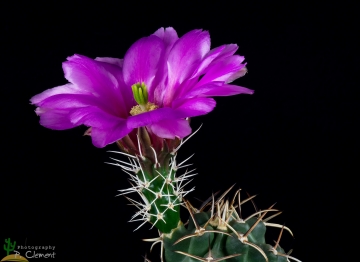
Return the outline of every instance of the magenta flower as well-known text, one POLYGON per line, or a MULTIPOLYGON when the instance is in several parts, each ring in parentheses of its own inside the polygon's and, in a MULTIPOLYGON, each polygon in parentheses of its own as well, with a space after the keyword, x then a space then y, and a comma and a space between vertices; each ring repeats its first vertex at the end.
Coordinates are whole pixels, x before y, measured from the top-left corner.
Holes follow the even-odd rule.
POLYGON ((134 43, 126 53, 124 59, 110 58, 99 58, 93 59, 79 55, 70 56, 63 64, 64 76, 70 83, 47 90, 31 98, 31 103, 37 106, 36 112, 40 117, 40 124, 48 128, 60 130, 72 128, 83 124, 90 127, 93 144, 98 147, 103 147, 124 137, 134 129, 145 126, 152 132, 159 137, 172 139, 176 137, 183 138, 191 133, 191 128, 185 118, 206 114, 213 110, 215 102, 210 96, 226 96, 244 93, 253 94, 252 90, 229 83, 245 74, 246 70, 243 57, 234 54, 238 47, 236 44, 224 45, 210 50, 210 37, 208 31, 194 30, 189 32, 179 38, 173 28, 161 28, 152 35, 140 39, 134 43))

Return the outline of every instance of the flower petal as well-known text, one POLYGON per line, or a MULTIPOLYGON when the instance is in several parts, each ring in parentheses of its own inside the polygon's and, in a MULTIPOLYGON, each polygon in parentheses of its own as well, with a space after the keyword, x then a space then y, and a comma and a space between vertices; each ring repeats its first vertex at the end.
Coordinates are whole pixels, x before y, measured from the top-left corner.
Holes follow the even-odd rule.
POLYGON ((167 61, 169 53, 175 42, 179 39, 176 31, 171 27, 165 28, 167 29, 162 28, 158 29, 154 34, 158 37, 164 42, 165 48, 164 54, 161 59, 159 63, 159 68, 157 72, 156 81, 153 85, 155 87, 154 91, 149 93, 149 100, 160 106, 164 105, 163 104, 163 100, 167 86, 165 82, 167 78, 167 61))
POLYGON ((188 121, 184 119, 176 119, 174 120, 164 120, 149 126, 153 133, 159 137, 171 139, 175 139, 175 137, 183 138, 191 133, 191 128, 188 121))
POLYGON ((125 119, 120 118, 107 113, 99 108, 95 106, 88 106, 86 107, 78 108, 73 110, 69 116, 70 121, 75 124, 78 125, 84 124, 84 125, 93 127, 97 127, 102 129, 111 127, 116 123, 119 121, 125 121, 125 119))
POLYGON ((216 104, 215 100, 211 98, 199 97, 195 97, 197 98, 187 99, 179 99, 173 102, 173 107, 177 109, 175 110, 180 113, 180 114, 183 118, 190 117, 207 114, 213 110, 216 104))
POLYGON ((142 38, 135 42, 129 49, 126 53, 124 58, 123 71, 124 80, 126 84, 130 87, 134 84, 141 82, 145 83, 148 89, 148 92, 151 93, 153 88, 153 82, 155 78, 158 68, 163 66, 158 64, 163 55, 164 49, 164 44, 162 40, 158 37, 154 35, 150 35, 152 36, 142 38))
POLYGON ((83 124, 91 127, 91 134, 92 140, 94 145, 98 147, 103 147, 120 139, 127 135, 132 129, 127 127, 126 120, 109 114, 96 107, 89 106, 73 110, 69 117, 72 123, 79 125, 83 124))
POLYGON ((239 94, 252 94, 255 92, 252 90, 241 86, 225 84, 222 82, 211 82, 209 83, 195 88, 185 95, 189 98, 200 96, 227 96, 239 94))
POLYGON ((190 77, 192 78, 199 77, 212 61, 220 55, 225 46, 223 45, 212 50, 207 54, 198 66, 194 71, 192 76, 190 77))
POLYGON ((189 32, 180 38, 174 45, 169 54, 167 66, 168 66, 168 78, 167 89, 164 100, 164 105, 168 107, 171 103, 175 94, 175 91, 179 84, 180 84, 190 77, 197 66, 197 65, 210 50, 210 37, 207 31, 198 30, 194 30, 189 32))
POLYGON ((114 108, 109 105, 106 100, 101 100, 96 97, 87 95, 65 94, 58 94, 60 95, 55 95, 48 98, 37 104, 44 108, 52 109, 56 110, 61 109, 66 109, 70 110, 71 109, 78 110, 78 109, 91 107, 98 108, 98 110, 102 111, 117 118, 126 118, 128 114, 121 114, 125 112, 114 111, 114 108))
POLYGON ((220 59, 213 63, 206 69, 206 73, 205 74, 201 79, 196 86, 200 86, 213 81, 222 81, 226 82, 230 77, 234 75, 234 73, 239 72, 243 67, 244 69, 245 65, 240 63, 244 62, 244 57, 239 56, 235 55, 236 56, 225 57, 221 59, 220 59))
POLYGON ((117 84, 115 79, 109 75, 109 74, 102 66, 103 63, 94 60, 85 56, 75 54, 74 56, 68 57, 66 62, 63 63, 63 68, 65 77, 69 82, 73 83, 76 88, 97 94, 104 94, 104 92, 112 90, 111 88, 107 89, 107 87, 111 87, 117 84))
POLYGON ((70 109, 88 106, 91 105, 101 105, 100 103, 98 104, 95 97, 89 95, 85 95, 81 94, 80 95, 74 94, 57 94, 59 95, 54 95, 38 103, 39 106, 44 108, 59 109, 70 109))
POLYGON ((228 79, 227 78, 226 83, 229 83, 243 76, 247 73, 247 68, 245 67, 246 63, 245 63, 243 68, 242 68, 238 71, 237 71, 230 75, 228 79))
MULTIPOLYGON (((228 45, 223 45, 224 49, 223 48, 221 52, 218 56, 214 61, 214 62, 218 59, 220 59, 226 57, 232 56, 238 49, 238 45, 236 44, 226 44, 228 45)), ((211 53, 214 49, 210 51, 209 54, 211 54, 211 53)))
MULTIPOLYGON (((117 82, 117 86, 113 86, 114 90, 113 99, 117 101, 113 102, 120 106, 121 106, 121 114, 123 117, 127 116, 131 109, 136 104, 131 88, 125 84, 123 77, 122 68, 120 71, 117 64, 114 64, 104 61, 103 60, 102 65, 110 74, 116 78, 117 82)), ((118 62, 112 61, 113 62, 118 63, 122 63, 122 59, 121 62, 117 61, 118 62)), ((115 57, 110 59, 115 59, 116 61, 115 57)))
POLYGON ((40 116, 40 124, 45 127, 48 128, 56 130, 63 130, 72 128, 76 126, 70 121, 68 116, 69 116, 71 110, 67 109, 60 110, 56 110, 40 108, 38 106, 35 111, 38 116, 40 116))
POLYGON ((115 65, 121 68, 123 67, 123 59, 114 58, 108 57, 96 57, 95 60, 97 61, 104 62, 115 65))
POLYGON ((153 35, 154 35, 160 38, 164 43, 167 50, 170 50, 175 42, 179 39, 176 31, 171 27, 166 27, 168 28, 161 28, 156 31, 153 35))
POLYGON ((109 144, 113 143, 127 135, 133 129, 128 129, 126 126, 126 122, 125 120, 123 121, 119 121, 114 124, 111 128, 102 129, 97 127, 93 127, 91 130, 91 135, 93 144, 97 147, 101 148, 104 147, 109 144))
POLYGON ((35 105, 37 105, 44 100, 52 96, 59 94, 91 94, 85 90, 81 90, 74 87, 73 84, 67 84, 65 85, 64 85, 45 90, 41 93, 36 95, 30 99, 30 102, 35 105))
POLYGON ((122 73, 121 69, 117 66, 104 62, 96 61, 88 57, 77 55, 68 58, 68 61, 63 63, 63 69, 67 80, 71 82, 76 89, 83 90, 90 93, 100 101, 107 104, 107 107, 112 108, 112 111, 117 112, 117 114, 124 115, 128 113, 129 107, 123 102, 132 97, 128 92, 123 92, 126 88, 120 76, 122 73))
POLYGON ((234 54, 238 48, 239 47, 235 44, 231 44, 227 45, 223 45, 219 47, 213 49, 209 51, 197 68, 194 72, 191 78, 198 77, 203 74, 204 74, 205 69, 207 68, 210 63, 213 63, 220 59, 227 57, 228 57, 234 54))
POLYGON ((143 126, 149 125, 165 120, 174 119, 185 118, 185 116, 180 114, 180 113, 173 109, 168 107, 163 107, 165 108, 159 108, 152 111, 142 113, 128 118, 127 125, 130 128, 135 128, 143 126))

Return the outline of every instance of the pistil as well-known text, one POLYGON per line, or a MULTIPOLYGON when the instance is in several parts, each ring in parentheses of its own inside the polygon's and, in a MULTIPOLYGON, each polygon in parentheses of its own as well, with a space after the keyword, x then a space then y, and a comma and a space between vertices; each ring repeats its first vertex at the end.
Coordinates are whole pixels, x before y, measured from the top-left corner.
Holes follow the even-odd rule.
POLYGON ((137 115, 146 112, 154 110, 158 108, 156 105, 148 101, 148 95, 147 88, 144 82, 140 83, 137 83, 131 86, 133 92, 134 98, 138 105, 135 106, 131 108, 130 114, 133 115, 137 115))

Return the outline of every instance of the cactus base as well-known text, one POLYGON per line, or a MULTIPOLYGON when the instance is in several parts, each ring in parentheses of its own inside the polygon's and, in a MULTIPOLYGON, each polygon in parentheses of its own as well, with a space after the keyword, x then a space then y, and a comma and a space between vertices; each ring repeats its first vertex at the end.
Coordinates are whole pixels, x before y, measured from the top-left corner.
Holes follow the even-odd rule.
MULTIPOLYGON (((281 213, 272 206, 267 209, 256 212, 246 218, 241 218, 241 206, 248 201, 253 201, 253 197, 249 197, 241 202, 240 197, 240 190, 237 191, 231 201, 224 199, 231 188, 215 201, 214 196, 207 201, 198 209, 194 208, 188 201, 184 199, 184 203, 186 208, 190 214, 189 220, 184 224, 180 221, 177 228, 166 234, 161 234, 159 238, 146 240, 156 243, 161 243, 161 261, 174 262, 217 261, 240 262, 287 262, 291 260, 300 262, 301 261, 285 253, 279 244, 284 229, 292 235, 291 229, 281 225, 267 222, 272 218, 281 213), (273 246, 265 242, 266 227, 276 227, 280 229, 280 234, 273 246), (266 214, 275 213, 265 218, 266 214)), ((151 261, 146 258, 145 261, 151 261)))

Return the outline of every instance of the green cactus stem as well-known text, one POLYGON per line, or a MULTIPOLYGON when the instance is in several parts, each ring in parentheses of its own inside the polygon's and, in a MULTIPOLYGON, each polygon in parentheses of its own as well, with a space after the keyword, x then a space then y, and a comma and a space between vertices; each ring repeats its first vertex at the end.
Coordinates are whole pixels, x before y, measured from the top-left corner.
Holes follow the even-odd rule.
POLYGON ((133 186, 127 189, 119 190, 121 196, 136 192, 141 196, 143 203, 134 200, 126 197, 138 210, 131 219, 130 221, 141 221, 139 228, 148 221, 162 233, 170 233, 173 229, 177 227, 180 221, 180 207, 183 197, 195 189, 184 190, 184 187, 190 182, 189 178, 197 174, 191 173, 195 170, 187 171, 180 176, 176 177, 177 170, 186 166, 185 163, 189 158, 179 164, 176 162, 177 151, 185 142, 178 139, 173 140, 160 138, 152 135, 150 131, 145 128, 139 128, 136 137, 126 137, 117 143, 123 152, 116 152, 124 155, 129 158, 129 162, 126 162, 112 158, 117 163, 108 163, 113 165, 120 166, 124 171, 130 175, 129 183, 133 186))
POLYGON ((7 247, 4 243, 4 249, 7 253, 7 255, 9 255, 11 251, 12 252, 15 248, 16 244, 16 242, 15 240, 13 244, 12 245, 10 238, 6 239, 5 240, 6 245, 7 243, 7 247))

